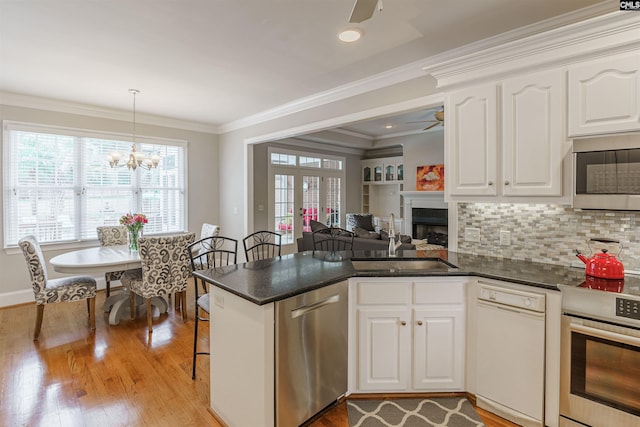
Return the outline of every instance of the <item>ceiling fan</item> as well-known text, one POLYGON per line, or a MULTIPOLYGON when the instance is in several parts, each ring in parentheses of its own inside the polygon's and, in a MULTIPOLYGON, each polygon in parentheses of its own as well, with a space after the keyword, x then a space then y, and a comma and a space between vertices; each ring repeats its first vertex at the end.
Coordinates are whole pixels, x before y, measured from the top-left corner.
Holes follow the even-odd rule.
POLYGON ((383 7, 382 0, 356 0, 349 19, 349 23, 360 23, 371 18, 376 9, 381 12, 383 7))
POLYGON ((426 120, 422 121, 406 122, 409 123, 433 123, 422 130, 424 131, 428 130, 436 126, 440 125, 444 126, 444 109, 441 110, 437 111, 434 114, 434 120, 426 120))

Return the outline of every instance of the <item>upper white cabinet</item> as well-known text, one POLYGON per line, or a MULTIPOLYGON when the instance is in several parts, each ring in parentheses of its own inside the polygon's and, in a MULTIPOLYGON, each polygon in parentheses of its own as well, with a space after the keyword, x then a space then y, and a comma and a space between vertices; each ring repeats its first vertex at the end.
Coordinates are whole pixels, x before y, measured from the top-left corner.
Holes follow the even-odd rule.
POLYGON ((640 54, 636 51, 573 65, 568 70, 569 136, 574 137, 640 130, 640 54))
POLYGON ((384 158, 365 160, 361 161, 362 169, 362 178, 363 184, 372 184, 397 183, 403 181, 403 157, 390 157, 388 158, 384 158))
POLYGON ((504 81, 502 87, 502 179, 501 186, 503 194, 507 196, 562 196, 562 163, 565 150, 564 125, 564 104, 562 71, 554 70, 516 77, 504 81))
POLYGON ((496 83, 458 90, 449 96, 447 111, 449 117, 446 123, 448 178, 448 195, 453 196, 561 196, 563 186, 562 175, 564 154, 568 148, 564 136, 564 122, 563 81, 561 69, 518 76, 496 83), (501 104, 496 100, 501 87, 501 104))
POLYGON ((447 171, 445 187, 449 195, 496 195, 497 127, 497 87, 493 84, 468 88, 450 94, 446 108, 445 135, 447 142, 445 153, 447 171))

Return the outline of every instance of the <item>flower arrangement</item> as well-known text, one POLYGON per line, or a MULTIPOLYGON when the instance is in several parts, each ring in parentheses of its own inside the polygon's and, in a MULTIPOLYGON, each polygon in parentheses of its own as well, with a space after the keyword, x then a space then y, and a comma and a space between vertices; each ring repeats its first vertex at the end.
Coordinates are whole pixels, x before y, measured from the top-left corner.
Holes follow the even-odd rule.
POLYGON ((144 214, 135 213, 137 214, 127 213, 120 218, 119 223, 126 226, 128 230, 129 236, 129 249, 133 251, 138 251, 138 240, 141 234, 144 225, 148 223, 148 220, 144 214))

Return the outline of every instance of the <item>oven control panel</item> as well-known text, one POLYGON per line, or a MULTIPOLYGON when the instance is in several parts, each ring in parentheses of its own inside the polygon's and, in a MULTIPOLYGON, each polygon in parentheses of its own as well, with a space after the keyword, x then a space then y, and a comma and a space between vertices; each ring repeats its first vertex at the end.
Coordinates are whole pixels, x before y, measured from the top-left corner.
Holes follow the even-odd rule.
POLYGON ((631 319, 640 320, 640 301, 625 298, 621 298, 617 297, 616 300, 616 316, 629 318, 631 319))

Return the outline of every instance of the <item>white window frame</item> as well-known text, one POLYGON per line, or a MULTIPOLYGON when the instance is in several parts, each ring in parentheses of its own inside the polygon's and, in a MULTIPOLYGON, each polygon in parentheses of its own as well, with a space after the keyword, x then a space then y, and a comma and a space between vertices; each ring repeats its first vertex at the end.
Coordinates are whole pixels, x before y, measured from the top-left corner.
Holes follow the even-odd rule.
MULTIPOLYGON (((17 247, 17 240, 24 236, 17 236, 19 227, 17 222, 12 224, 12 218, 16 218, 16 212, 11 213, 10 209, 16 209, 14 196, 16 189, 15 169, 11 156, 11 132, 18 131, 41 134, 56 135, 74 138, 74 160, 78 165, 75 171, 72 185, 76 195, 73 210, 73 227, 77 230, 82 230, 86 227, 88 204, 80 202, 87 188, 86 184, 89 173, 85 168, 81 145, 91 144, 86 139, 96 139, 117 141, 121 146, 124 142, 129 148, 124 153, 128 155, 133 135, 125 134, 13 121, 3 121, 2 158, 3 206, 3 248, 14 251, 17 247)), ((187 231, 188 205, 187 193, 188 175, 187 165, 188 141, 136 135, 135 142, 139 149, 147 144, 158 147, 165 146, 167 150, 174 150, 178 160, 176 186, 158 187, 170 193, 177 191, 184 204, 178 222, 173 221, 173 225, 167 226, 164 219, 156 226, 160 231, 147 230, 145 234, 156 235, 187 231)), ((142 207, 144 190, 148 193, 158 188, 143 184, 144 178, 140 175, 157 173, 162 170, 162 158, 158 170, 148 171, 140 168, 135 171, 127 171, 132 175, 131 184, 119 187, 105 185, 104 189, 128 188, 130 193, 128 211, 145 213, 142 207)), ((94 245, 97 237, 86 231, 75 232, 73 238, 42 240, 42 244, 52 249, 94 245)), ((164 174, 161 179, 168 179, 171 175, 164 174)), ((126 212, 117 212, 118 218, 126 212)), ((103 161, 108 164, 106 157, 103 161)))

